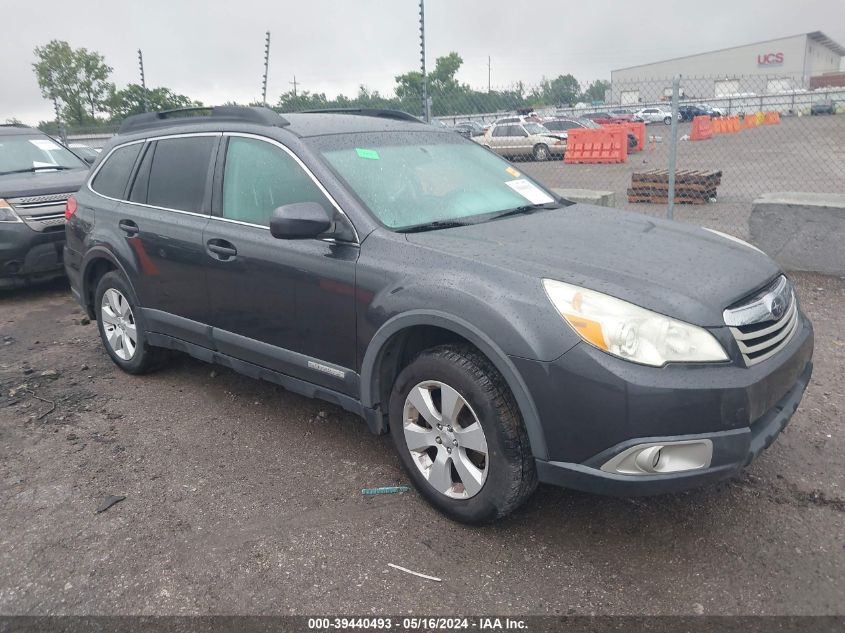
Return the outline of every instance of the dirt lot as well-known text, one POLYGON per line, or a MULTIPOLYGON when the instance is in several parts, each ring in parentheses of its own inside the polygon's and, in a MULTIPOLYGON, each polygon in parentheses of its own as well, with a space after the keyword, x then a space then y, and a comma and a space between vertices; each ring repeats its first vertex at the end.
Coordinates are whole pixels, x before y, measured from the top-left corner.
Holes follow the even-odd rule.
MULTIPOLYGON (((784 117, 780 124, 744 130, 739 134, 722 134, 704 142, 678 141, 677 169, 721 170, 723 175, 716 202, 704 205, 676 205, 675 218, 746 237, 752 201, 763 192, 792 191, 834 193, 845 194, 845 115, 825 116, 784 117)), ((665 216, 665 205, 628 204, 626 192, 633 172, 667 168, 670 128, 662 124, 647 125, 646 135, 661 138, 644 151, 630 155, 626 163, 603 165, 570 165, 557 161, 541 163, 533 162, 520 163, 526 172, 552 187, 586 188, 616 192, 618 206, 661 216, 665 216)), ((691 133, 691 123, 680 123, 678 137, 691 133)))
POLYGON ((845 447, 842 414, 845 404, 845 284, 841 279, 798 274, 799 294, 816 327, 816 371, 807 395, 785 434, 738 479, 706 489, 673 496, 620 501, 542 486, 526 507, 498 525, 476 530, 449 522, 428 507, 414 492, 365 498, 360 488, 405 482, 387 437, 370 437, 361 421, 340 410, 181 356, 157 374, 136 378, 118 372, 101 348, 95 324, 86 324, 63 282, 0 295, 0 611, 5 614, 372 614, 590 614, 663 614, 708 613, 845 614, 845 447), (441 585, 388 568, 390 562, 443 578, 441 585), (94 510, 107 495, 126 495, 126 499, 99 515, 94 510))

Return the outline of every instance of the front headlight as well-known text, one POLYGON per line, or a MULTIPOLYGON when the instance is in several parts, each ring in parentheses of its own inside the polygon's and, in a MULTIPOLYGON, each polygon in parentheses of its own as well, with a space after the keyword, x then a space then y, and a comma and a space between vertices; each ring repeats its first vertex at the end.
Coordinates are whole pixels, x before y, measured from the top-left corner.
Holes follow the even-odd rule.
POLYGON ((583 340, 615 356, 635 362, 653 366, 661 366, 669 362, 711 362, 728 360, 726 353, 714 336, 702 328, 679 321, 598 292, 554 280, 544 279, 543 284, 549 298, 562 317, 583 340))
POLYGON ((8 202, 4 199, 0 199, 0 222, 22 222, 22 221, 8 202))

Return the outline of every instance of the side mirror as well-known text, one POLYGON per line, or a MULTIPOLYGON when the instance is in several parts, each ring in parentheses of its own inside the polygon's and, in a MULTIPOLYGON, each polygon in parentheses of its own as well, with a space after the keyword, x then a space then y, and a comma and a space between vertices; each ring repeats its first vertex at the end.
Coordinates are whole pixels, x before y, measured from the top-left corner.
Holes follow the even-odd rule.
POLYGON ((314 202, 302 202, 281 206, 274 210, 270 222, 270 231, 275 238, 284 239, 304 239, 315 238, 327 232, 332 226, 332 222, 327 212, 323 206, 314 202))
POLYGON ((92 166, 96 159, 96 157, 92 156, 83 156, 82 159, 87 165, 92 166))

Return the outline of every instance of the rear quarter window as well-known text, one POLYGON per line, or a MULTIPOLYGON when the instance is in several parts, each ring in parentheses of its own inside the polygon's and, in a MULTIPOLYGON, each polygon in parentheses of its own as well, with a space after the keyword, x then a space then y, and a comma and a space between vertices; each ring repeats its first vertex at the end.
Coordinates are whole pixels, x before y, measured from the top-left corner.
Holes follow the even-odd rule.
POLYGON ((143 144, 137 143, 115 149, 100 168, 91 185, 94 191, 110 198, 122 199, 133 167, 143 144))
POLYGON ((216 138, 212 136, 196 136, 158 140, 156 144, 149 175, 147 195, 147 204, 164 208, 194 212, 202 212, 204 199, 209 175, 209 165, 216 138))

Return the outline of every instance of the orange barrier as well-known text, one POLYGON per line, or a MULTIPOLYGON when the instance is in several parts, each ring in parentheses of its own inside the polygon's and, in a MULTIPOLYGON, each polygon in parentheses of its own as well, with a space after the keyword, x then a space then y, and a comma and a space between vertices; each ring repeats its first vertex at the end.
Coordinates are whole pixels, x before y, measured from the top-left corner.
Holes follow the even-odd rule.
POLYGON ((637 144, 633 151, 641 151, 645 148, 646 126, 645 122, 625 122, 625 127, 637 137, 637 144))
POLYGON ((567 147, 564 159, 564 163, 586 163, 590 164, 621 163, 626 162, 627 156, 627 131, 622 125, 612 125, 607 127, 597 128, 573 128, 568 131, 567 147))
POLYGON ((741 130, 741 125, 740 121, 739 116, 729 116, 728 119, 728 133, 739 133, 741 130))
POLYGON ((712 138, 713 132, 711 117, 704 115, 693 117, 692 132, 690 138, 691 141, 706 140, 712 138))
POLYGON ((602 127, 612 127, 616 126, 625 128, 629 132, 634 135, 637 140, 636 146, 632 148, 628 148, 628 153, 642 151, 645 147, 646 126, 644 122, 620 121, 621 122, 603 124, 602 127))
POLYGON ((762 112, 757 112, 755 115, 756 123, 758 126, 763 125, 764 121, 764 113, 762 112))
POLYGON ((752 114, 745 114, 743 126, 745 129, 757 127, 756 115, 752 114))
POLYGON ((780 114, 777 112, 765 112, 764 115, 763 124, 767 125, 780 124, 780 114))
POLYGON ((713 118, 711 122, 712 134, 721 134, 726 132, 726 117, 717 117, 713 118))

